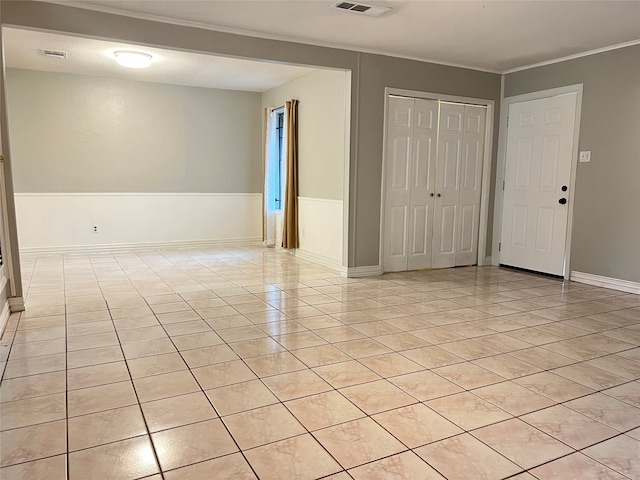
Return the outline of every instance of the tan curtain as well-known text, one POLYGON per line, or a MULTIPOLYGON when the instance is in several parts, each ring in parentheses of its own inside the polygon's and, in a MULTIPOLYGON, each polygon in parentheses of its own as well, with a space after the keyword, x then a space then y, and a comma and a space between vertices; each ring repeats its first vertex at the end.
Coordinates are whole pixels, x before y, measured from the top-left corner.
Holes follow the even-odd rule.
POLYGON ((286 151, 287 155, 286 170, 286 189, 283 228, 282 248, 294 249, 299 247, 298 224, 298 100, 286 101, 287 123, 287 147, 286 151))

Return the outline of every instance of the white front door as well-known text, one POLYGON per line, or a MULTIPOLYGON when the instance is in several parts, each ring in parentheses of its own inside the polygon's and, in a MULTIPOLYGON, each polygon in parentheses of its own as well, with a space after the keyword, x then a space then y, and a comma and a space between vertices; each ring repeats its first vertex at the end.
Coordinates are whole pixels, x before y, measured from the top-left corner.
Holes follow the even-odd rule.
POLYGON ((573 93, 511 104, 509 108, 500 260, 501 264, 557 275, 564 275, 569 193, 571 174, 577 94, 573 93))

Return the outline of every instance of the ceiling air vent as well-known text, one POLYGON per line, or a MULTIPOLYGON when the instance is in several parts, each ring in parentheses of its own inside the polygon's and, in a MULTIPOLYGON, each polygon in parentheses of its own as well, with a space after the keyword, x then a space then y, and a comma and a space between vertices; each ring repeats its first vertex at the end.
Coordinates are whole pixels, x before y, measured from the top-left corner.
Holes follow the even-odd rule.
POLYGON ((374 6, 365 4, 349 2, 339 2, 332 5, 332 7, 340 10, 377 17, 382 15, 386 13, 392 9, 388 7, 374 6))
POLYGON ((61 59, 67 59, 68 55, 67 52, 63 51, 52 50, 48 50, 44 49, 46 50, 41 50, 44 55, 44 56, 61 59))

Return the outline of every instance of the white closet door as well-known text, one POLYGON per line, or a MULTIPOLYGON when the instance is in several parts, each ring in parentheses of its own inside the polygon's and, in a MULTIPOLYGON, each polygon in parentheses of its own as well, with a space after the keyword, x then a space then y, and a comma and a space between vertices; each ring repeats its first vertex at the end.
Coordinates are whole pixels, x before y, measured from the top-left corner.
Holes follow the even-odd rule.
POLYGON ((385 190, 383 248, 383 271, 400 271, 474 264, 477 260, 479 209, 481 194, 486 111, 484 107, 441 102, 430 100, 389 97, 385 168, 385 190))
POLYGON ((504 264, 557 275, 563 275, 568 215, 567 205, 573 155, 573 143, 577 98, 575 94, 571 94, 511 104, 509 110, 509 123, 508 127, 500 261, 504 264))
POLYGON ((408 270, 415 270, 430 267, 432 262, 433 210, 434 210, 435 174, 437 147, 438 113, 438 102, 429 100, 415 99, 412 166, 410 180, 411 184, 409 214, 408 241, 408 270))
POLYGON ((385 189, 385 228, 383 236, 383 261, 385 271, 407 271, 408 263, 407 247, 408 243, 410 193, 411 185, 410 181, 411 173, 413 142, 414 100, 405 98, 389 97, 386 154, 385 189))
POLYGON ((439 268, 456 266, 456 246, 460 195, 459 190, 459 174, 463 149, 464 116, 465 110, 464 105, 457 104, 441 103, 440 107, 438 149, 435 190, 434 227, 432 249, 433 254, 432 267, 439 268))
POLYGON ((465 105, 463 122, 464 126, 461 162, 459 176, 459 201, 458 206, 455 265, 459 266, 476 264, 478 257, 477 247, 478 243, 479 223, 485 132, 486 108, 469 105, 465 105))

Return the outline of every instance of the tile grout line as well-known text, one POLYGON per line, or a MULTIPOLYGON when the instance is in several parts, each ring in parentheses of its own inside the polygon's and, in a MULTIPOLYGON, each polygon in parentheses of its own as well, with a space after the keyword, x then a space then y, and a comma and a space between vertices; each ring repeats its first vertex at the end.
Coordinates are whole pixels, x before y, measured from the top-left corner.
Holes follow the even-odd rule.
MULTIPOLYGON (((600 334, 603 332, 601 331, 592 331, 594 332, 589 332, 582 336, 584 336, 595 335, 600 334)), ((595 358, 601 358, 607 356, 613 355, 617 353, 618 353, 622 352, 620 351, 616 352, 611 352, 595 358)), ((285 351, 295 356, 295 349, 293 350, 288 349, 283 343, 283 345, 285 349, 285 351)), ((269 332, 264 332, 267 333, 267 338, 270 338, 279 343, 279 342, 276 338, 269 334, 269 332)), ((562 322, 566 321, 566 319, 564 320, 553 320, 547 323, 553 323, 562 322)), ((575 364, 585 363, 591 359, 587 360, 580 360, 575 362, 575 364)), ((307 368, 309 370, 313 371, 313 370, 306 362, 302 361, 302 362, 307 368)), ((168 284, 164 284, 166 285, 175 292, 177 293, 177 291, 172 289, 174 288, 170 283, 168 284)), ((252 324, 264 331, 259 325, 250 320, 252 324)), ((306 331, 314 333, 315 329, 305 328, 306 331)), ((302 317, 294 318, 289 317, 290 320, 295 321, 299 320, 302 317)), ((376 341, 375 338, 368 335, 366 335, 365 338, 368 338, 374 340, 372 341, 376 341)), ((196 378, 196 382, 200 385, 201 392, 206 393, 202 387, 199 383, 197 379, 196 378)), ((230 343, 223 340, 225 345, 232 348, 230 343)), ((614 330, 618 328, 624 328, 624 326, 622 327, 613 327, 606 331, 613 330, 614 330)), ((429 371, 432 369, 429 369, 421 365, 423 368, 422 372, 423 371, 429 371)), ((358 361, 361 359, 352 357, 353 359, 362 365, 362 363, 358 361)), ((168 338, 172 340, 173 337, 169 336, 165 328, 165 333, 167 334, 168 338)), ((184 362, 184 359, 180 350, 178 350, 178 352, 183 360, 184 362)), ((388 379, 394 377, 381 377, 385 380, 389 381, 388 379)), ((532 327, 523 326, 522 330, 525 330, 527 328, 534 328, 532 327)), ((279 404, 283 404, 286 408, 286 406, 285 402, 281 400, 279 404)), ((565 339, 561 340, 557 341, 559 342, 549 342, 552 343, 557 343, 567 340, 565 339)), ((633 380, 620 384, 623 385, 632 382, 633 380)), ((131 372, 129 370, 130 379, 133 383, 133 380, 131 376, 131 372)), ((463 320, 460 322, 460 324, 464 323, 468 323, 467 321, 463 320)), ((209 325, 210 326, 212 331, 217 333, 216 330, 209 325)), ((327 342, 327 344, 331 345, 335 345, 334 344, 333 342, 327 342)), ((619 307, 619 310, 624 310, 627 308, 621 307, 619 307)), ((465 360, 466 363, 469 363, 474 360, 465 360)), ((507 378, 506 381, 513 381, 514 379, 507 378)), ((245 358, 244 357, 240 357, 240 359, 244 362, 245 358)), ((344 322, 340 322, 345 325, 350 326, 353 324, 344 324, 344 322)), ((471 339, 477 337, 466 337, 466 339, 471 339)), ((531 348, 539 347, 541 345, 535 345, 531 348)), ((332 390, 337 391, 337 389, 331 385, 330 386, 334 389, 332 390)), ((496 332, 496 334, 501 334, 504 332, 496 332)), ((189 371, 191 371, 191 367, 187 366, 189 371)), ((186 275, 191 276, 187 271, 186 273, 185 271, 186 275)), ((258 376, 258 379, 263 380, 261 379, 263 378, 258 376)), ((138 403, 140 406, 139 397, 138 399, 138 403)), ((120 341, 121 350, 122 349, 122 345, 120 341)), ((395 352, 398 352, 394 349, 391 349, 395 352)), ((605 390, 605 389, 601 390, 598 390, 598 392, 605 390)), ((144 300, 145 297, 141 295, 141 296, 144 300)), ((589 315, 583 315, 583 317, 586 316, 591 316, 589 315)), ((579 317, 572 317, 572 319, 577 318, 579 317)), ((241 311, 238 313, 243 315, 241 311)), ((544 371, 548 371, 552 369, 548 369, 544 371)), ((266 302, 267 303, 269 303, 265 300, 261 300, 266 302)), ((385 321, 383 320, 375 320, 378 321, 385 321)), ((614 374, 616 374, 613 372, 608 372, 614 374)), ((265 386, 270 389, 268 385, 265 386)), ((117 328, 116 330, 116 336, 117 334, 117 328)), ((492 317, 495 318, 500 318, 498 317, 492 317)), ((164 330, 164 326, 162 323, 163 328, 164 330)), ((490 335, 491 334, 487 334, 486 336, 490 335)), ((574 338, 579 338, 577 337, 571 337, 574 338)), ((502 354, 503 353, 499 353, 498 355, 502 354)), ((498 356, 496 355, 490 355, 493 356, 498 356)), ((371 418, 370 414, 368 417, 371 418)), ((199 316, 202 318, 201 314, 199 316)), ((207 321, 203 319, 203 321, 205 321, 206 322, 207 321)), ((245 362, 244 364, 248 366, 245 362)), ((500 383, 504 383, 502 382, 497 382, 500 383)), ((244 287, 240 287, 238 288, 242 288, 244 287)), ((312 288, 314 287, 310 287, 308 288, 312 288)), ((66 320, 66 316, 65 314, 65 318, 66 320)), ((112 322, 113 324, 113 320, 112 318, 112 322)), ((364 358, 366 357, 362 357, 360 358, 364 358)), ((488 357, 484 357, 482 358, 486 358, 488 357)), ((126 360, 125 358, 125 362, 126 364, 126 360)), ((128 368, 128 364, 127 362, 127 366, 128 368)), ((366 365, 364 365, 367 369, 366 365)), ((469 391, 471 390, 467 390, 465 391, 469 391)), ((591 393, 595 393, 597 392, 593 392, 591 393)), ((284 314, 287 316, 289 315, 284 314)), ((585 302, 585 300, 582 301, 585 302)), ((276 310, 278 310, 277 307, 276 310)), ((586 396, 590 394, 585 395, 586 396)), ((135 284, 134 287, 135 289, 135 284)), ((554 307, 549 307, 552 308, 554 307)), ((115 328, 115 323, 114 326, 115 328)), ((174 346, 175 348, 175 343, 174 346)), ((609 370, 604 370, 607 371, 609 370)), ((518 377, 521 378, 523 377, 518 377)), ((479 388, 481 387, 476 387, 479 388)), ((609 387, 612 388, 614 387, 609 387)), ((577 397, 580 398, 582 397, 577 397)), ((529 413, 531 412, 526 412, 529 413)), ((605 441, 607 440, 602 440, 605 441)), ((158 464, 159 466, 159 461, 158 464)))
POLYGON ((69 393, 68 370, 69 372, 68 363, 68 333, 66 292, 65 273, 65 262, 63 256, 62 261, 62 283, 64 295, 64 315, 65 337, 65 363, 64 361, 65 369, 65 423, 66 445, 65 463, 66 465, 66 480, 70 480, 71 471, 70 466, 69 419, 69 393))
MULTIPOLYGON (((116 337, 118 341, 118 345, 122 354, 123 361, 127 369, 130 383, 137 401, 137 405, 139 413, 143 420, 146 431, 146 436, 150 445, 161 479, 164 480, 164 475, 148 424, 142 410, 137 390, 126 359, 120 338, 111 314, 111 310, 109 306, 109 303, 104 295, 104 291, 100 285, 98 285, 99 288, 107 306, 107 310, 109 313, 116 337)), ((92 262, 91 264, 92 270, 95 276, 95 269, 92 262)), ((136 438, 135 436, 130 438, 136 438)))
MULTIPOLYGON (((211 406, 216 414, 217 414, 221 424, 238 449, 238 453, 240 453, 251 470, 258 479, 259 477, 253 466, 249 462, 240 446, 221 416, 215 406, 211 401, 197 378, 193 373, 189 365, 184 358, 181 351, 175 344, 172 338, 166 330, 165 326, 158 320, 158 321, 168 338, 172 343, 178 354, 187 367, 190 374, 196 383, 200 388, 200 392, 204 395, 207 401, 211 406)), ((163 480, 164 478, 163 468, 160 465, 159 459, 158 462, 162 475, 163 480)), ((203 462, 223 457, 221 456, 204 460, 203 462)), ((146 299, 143 295, 142 297, 145 303, 150 307, 146 299)), ((183 465, 176 468, 182 468, 189 465, 183 465)), ((149 434, 150 438, 152 438, 150 432, 149 434)), ((199 424, 203 422, 195 422, 199 424)), ((232 452, 230 455, 237 452, 232 452)), ((178 294, 184 299, 182 295, 178 294)), ((190 425, 196 424, 194 422, 190 425)), ((145 424, 146 422, 146 416, 145 418, 145 424)), ((174 428, 180 428, 180 426, 174 428)), ((155 445, 154 447, 154 453, 155 451, 155 445)), ((195 463, 201 463, 200 461, 195 463)))

